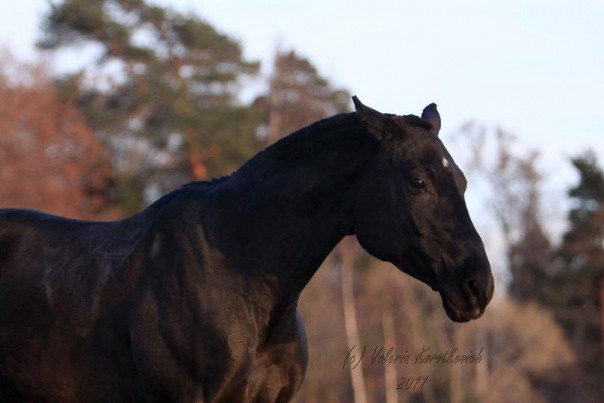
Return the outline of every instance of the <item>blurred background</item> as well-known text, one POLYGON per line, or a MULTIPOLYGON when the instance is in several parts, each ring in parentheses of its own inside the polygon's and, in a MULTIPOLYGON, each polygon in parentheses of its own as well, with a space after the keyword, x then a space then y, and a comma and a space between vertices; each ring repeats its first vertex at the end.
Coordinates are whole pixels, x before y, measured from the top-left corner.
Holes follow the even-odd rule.
POLYGON ((441 136, 469 180, 467 204, 487 247, 498 284, 494 299, 483 318, 461 326, 447 319, 438 297, 424 285, 363 253, 354 239, 345 239, 328 258, 302 295, 300 309, 307 329, 310 359, 306 380, 296 399, 300 402, 595 402, 604 399, 604 179, 603 168, 604 138, 600 121, 604 104, 604 3, 600 1, 378 1, 371 2, 321 1, 66 0, 20 0, 0 15, 0 207, 26 207, 72 217, 102 220, 119 219, 144 208, 162 194, 185 183, 225 175, 268 144, 320 118, 351 110, 350 94, 382 112, 418 115, 427 103, 437 102, 443 121, 441 136), (413 358, 428 347, 430 353, 483 353, 476 364, 418 363, 413 358), (371 353, 380 347, 413 357, 406 363, 371 362, 371 353), (346 357, 366 346, 366 358, 353 369, 346 357), (412 387, 405 380, 420 377, 423 382, 412 387))

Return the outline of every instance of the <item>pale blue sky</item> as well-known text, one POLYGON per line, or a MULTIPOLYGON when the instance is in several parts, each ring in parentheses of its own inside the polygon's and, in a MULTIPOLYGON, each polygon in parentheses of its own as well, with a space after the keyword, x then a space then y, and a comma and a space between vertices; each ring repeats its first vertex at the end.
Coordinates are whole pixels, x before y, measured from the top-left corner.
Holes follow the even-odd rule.
MULTIPOLYGON (((387 0, 368 2, 309 0, 303 2, 283 0, 230 1, 158 0, 183 10, 194 11, 241 41, 248 56, 263 60, 266 73, 276 45, 294 48, 311 59, 330 79, 359 95, 364 102, 381 110, 398 113, 418 112, 427 103, 436 101, 443 117, 444 131, 453 130, 469 119, 502 126, 516 133, 529 146, 544 147, 545 160, 560 160, 564 155, 591 146, 604 153, 604 130, 598 120, 604 107, 604 0, 560 1, 530 0, 423 1, 419 2, 387 0)), ((47 8, 47 0, 22 0, 11 4, 10 11, 0 14, 0 43, 6 44, 20 56, 33 57, 33 43, 37 35, 41 13, 47 8)))
POLYGON ((530 145, 551 147, 561 152, 578 149, 589 144, 599 144, 604 130, 596 123, 604 104, 604 1, 420 1, 385 1, 363 2, 311 0, 303 2, 265 1, 250 2, 207 1, 197 8, 186 1, 170 1, 186 9, 196 9, 219 26, 241 38, 251 56, 269 58, 277 42, 293 47, 309 57, 336 82, 346 86, 368 103, 382 110, 408 113, 419 109, 433 100, 439 104, 445 127, 451 129, 471 118, 506 127, 526 139, 530 145))
MULTIPOLYGON (((471 118, 492 126, 498 125, 516 134, 524 146, 542 148, 542 166, 550 176, 548 193, 555 199, 563 199, 563 191, 575 178, 566 157, 591 146, 604 160, 604 127, 601 121, 604 108, 604 0, 561 1, 529 0, 384 1, 319 0, 293 1, 283 0, 229 1, 157 0, 161 3, 197 13, 241 41, 248 57, 262 59, 266 74, 276 45, 293 48, 309 58, 335 83, 349 89, 366 103, 382 111, 397 113, 419 113, 428 102, 437 102, 443 119, 444 138, 471 118)), ((21 0, 11 4, 10 9, 0 14, 0 40, 21 57, 33 58, 33 43, 37 35, 40 16, 47 6, 46 0, 21 0)), ((64 59, 58 65, 69 65, 69 59, 64 59)))

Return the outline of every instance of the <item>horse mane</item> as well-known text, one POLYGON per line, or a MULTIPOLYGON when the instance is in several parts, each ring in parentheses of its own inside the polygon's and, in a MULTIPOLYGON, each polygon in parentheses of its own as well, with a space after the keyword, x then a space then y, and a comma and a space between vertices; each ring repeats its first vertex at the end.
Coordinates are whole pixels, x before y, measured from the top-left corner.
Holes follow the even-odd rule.
POLYGON ((224 182, 229 179, 231 175, 225 175, 223 176, 217 177, 206 180, 201 181, 201 180, 189 182, 183 185, 178 189, 176 190, 184 189, 193 188, 198 188, 201 186, 213 186, 224 182))
POLYGON ((176 189, 171 191, 152 202, 147 209, 158 209, 185 191, 203 191, 215 189, 219 185, 227 184, 231 180, 235 178, 243 178, 247 179, 263 173, 272 168, 277 164, 296 159, 303 156, 310 150, 315 150, 319 147, 325 147, 334 134, 352 130, 358 128, 360 121, 355 112, 336 115, 323 119, 290 134, 270 145, 243 164, 239 169, 232 174, 201 181, 192 181, 183 185, 176 189))
POLYGON ((150 209, 158 210, 167 203, 171 201, 176 197, 184 192, 191 191, 195 191, 211 189, 220 184, 226 182, 232 175, 226 175, 224 176, 218 177, 203 181, 192 181, 172 190, 158 198, 148 205, 146 209, 141 212, 141 213, 150 209))
POLYGON ((422 118, 412 114, 408 114, 410 115, 396 116, 395 119, 404 124, 407 124, 429 130, 432 128, 432 124, 423 119, 422 118))
POLYGON ((321 147, 326 147, 329 142, 336 134, 358 128, 360 121, 356 113, 352 112, 335 115, 318 121, 310 125, 300 129, 286 136, 267 147, 245 163, 242 166, 237 172, 246 173, 251 170, 257 171, 261 170, 262 166, 271 166, 278 163, 293 159, 304 154, 310 150, 314 150, 321 147))

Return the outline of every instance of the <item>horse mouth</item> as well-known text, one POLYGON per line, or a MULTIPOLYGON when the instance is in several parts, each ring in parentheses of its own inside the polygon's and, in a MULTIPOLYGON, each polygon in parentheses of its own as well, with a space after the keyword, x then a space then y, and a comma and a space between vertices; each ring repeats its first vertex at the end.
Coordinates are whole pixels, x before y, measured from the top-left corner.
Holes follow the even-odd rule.
POLYGON ((441 291, 440 293, 444 309, 448 317, 453 321, 461 323, 480 318, 484 313, 485 307, 474 306, 464 310, 464 309, 459 308, 451 298, 441 291))
POLYGON ((484 313, 487 303, 481 304, 480 302, 470 305, 467 303, 456 303, 452 297, 448 295, 444 288, 434 279, 429 276, 414 273, 413 277, 426 284, 432 288, 432 289, 440 294, 443 306, 448 317, 455 322, 468 322, 468 321, 480 318, 484 313))

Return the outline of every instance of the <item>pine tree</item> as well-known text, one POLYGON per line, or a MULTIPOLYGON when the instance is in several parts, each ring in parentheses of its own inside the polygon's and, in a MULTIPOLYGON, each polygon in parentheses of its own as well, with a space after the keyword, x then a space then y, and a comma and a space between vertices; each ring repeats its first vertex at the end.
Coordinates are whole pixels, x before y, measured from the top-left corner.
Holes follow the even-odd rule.
POLYGON ((346 90, 334 87, 327 79, 323 77, 309 60, 293 51, 277 51, 274 60, 269 92, 266 98, 261 99, 259 103, 266 103, 268 112, 266 135, 270 144, 280 138, 316 121, 335 114, 349 111, 350 95, 346 90))
POLYGON ((579 363, 583 374, 581 380, 589 387, 601 392, 601 384, 604 355, 604 313, 602 309, 604 302, 604 174, 593 152, 587 152, 571 161, 579 174, 579 183, 568 191, 574 205, 568 216, 570 228, 564 235, 559 251, 561 261, 557 271, 552 278, 549 295, 545 302, 554 309, 576 351, 579 363))
POLYGON ((110 143, 126 165, 133 158, 135 170, 124 174, 136 176, 143 190, 155 185, 161 192, 191 178, 202 179, 230 171, 253 153, 256 148, 254 133, 260 115, 252 108, 240 105, 237 98, 242 78, 255 76, 259 63, 245 60, 239 43, 193 14, 185 14, 141 0, 65 0, 52 6, 43 23, 43 36, 38 45, 46 50, 74 49, 83 44, 93 44, 102 51, 92 66, 61 78, 60 85, 65 96, 76 100, 96 133, 110 143))

